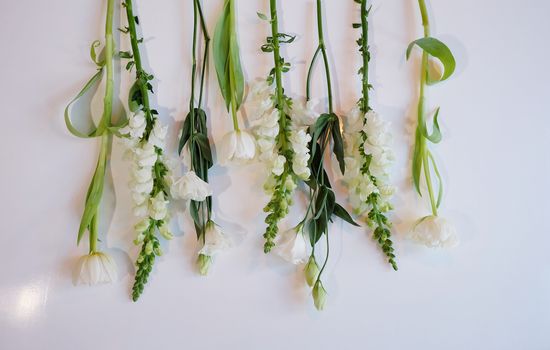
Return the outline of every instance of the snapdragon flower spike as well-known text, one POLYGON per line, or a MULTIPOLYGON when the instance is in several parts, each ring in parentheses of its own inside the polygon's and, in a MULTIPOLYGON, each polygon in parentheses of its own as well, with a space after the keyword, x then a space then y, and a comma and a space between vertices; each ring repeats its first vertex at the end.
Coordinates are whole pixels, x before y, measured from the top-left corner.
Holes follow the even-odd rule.
POLYGON ((156 257, 163 255, 157 234, 168 240, 173 237, 168 228, 168 211, 170 180, 170 172, 165 160, 164 152, 167 127, 162 125, 155 110, 151 109, 149 102, 149 94, 153 91, 151 83, 153 76, 149 74, 143 69, 139 47, 141 40, 137 38, 136 27, 139 23, 138 19, 133 13, 132 0, 124 0, 123 5, 126 10, 128 25, 122 32, 129 34, 132 52, 120 53, 121 57, 130 59, 126 67, 129 72, 135 68, 136 74, 136 80, 130 90, 129 99, 129 107, 133 114, 130 118, 128 125, 119 132, 126 138, 125 142, 128 148, 127 154, 132 162, 132 179, 130 183, 134 205, 134 214, 138 220, 135 227, 136 235, 135 244, 141 246, 140 252, 136 260, 137 270, 132 291, 132 300, 137 301, 143 291, 153 267, 156 257))
POLYGON ((349 200, 355 215, 362 217, 366 216, 366 222, 373 230, 373 238, 379 245, 393 269, 397 270, 393 245, 391 238, 391 224, 385 213, 392 209, 390 200, 396 189, 389 183, 389 169, 395 157, 391 148, 391 135, 389 131, 389 124, 382 119, 370 106, 369 91, 372 87, 369 82, 369 63, 371 58, 368 42, 368 17, 370 10, 367 6, 367 0, 358 0, 361 7, 360 16, 361 21, 353 26, 361 29, 361 36, 357 42, 362 58, 362 66, 359 72, 362 79, 362 97, 350 112, 344 122, 345 157, 346 171, 343 179, 349 189, 349 200))
MULTIPOLYGON (((270 21, 264 14, 259 14, 260 19, 265 20, 271 24, 271 36, 267 37, 266 42, 261 48, 262 51, 273 55, 274 68, 270 72, 267 78, 259 81, 252 85, 247 101, 247 107, 254 126, 253 130, 258 148, 258 159, 264 163, 268 171, 267 179, 264 184, 264 189, 271 197, 269 202, 264 208, 264 212, 268 213, 265 222, 267 226, 264 235, 264 253, 270 252, 276 244, 280 221, 288 214, 289 208, 293 203, 292 197, 299 180, 307 181, 311 174, 308 166, 310 157, 308 145, 312 137, 307 133, 307 125, 296 123, 293 117, 293 101, 285 95, 283 86, 282 75, 290 69, 290 63, 286 62, 280 52, 281 44, 290 43, 294 40, 293 36, 279 32, 276 0, 270 0, 270 21)), ((295 263, 301 262, 302 258, 295 256, 302 254, 303 250, 299 245, 303 236, 290 233, 290 237, 285 237, 279 242, 282 246, 278 253, 295 263)), ((304 227, 302 223, 296 227, 304 227)))

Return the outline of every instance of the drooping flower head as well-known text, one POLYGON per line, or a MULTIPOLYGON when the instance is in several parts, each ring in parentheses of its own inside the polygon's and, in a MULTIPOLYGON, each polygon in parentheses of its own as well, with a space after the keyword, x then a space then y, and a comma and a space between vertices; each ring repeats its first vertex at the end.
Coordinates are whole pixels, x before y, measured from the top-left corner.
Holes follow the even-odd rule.
POLYGON ((111 283, 115 281, 117 277, 117 270, 116 265, 112 257, 105 253, 99 252, 93 252, 82 257, 79 262, 79 273, 77 283, 80 284, 93 285, 111 283))

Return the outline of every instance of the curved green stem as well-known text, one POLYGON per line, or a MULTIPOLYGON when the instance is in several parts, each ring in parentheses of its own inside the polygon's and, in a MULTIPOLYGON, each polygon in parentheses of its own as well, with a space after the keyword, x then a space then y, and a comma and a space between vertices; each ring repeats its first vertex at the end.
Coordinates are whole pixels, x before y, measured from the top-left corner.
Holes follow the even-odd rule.
POLYGON ((204 53, 203 57, 201 74, 200 87, 200 91, 198 104, 198 108, 202 108, 203 95, 205 80, 206 70, 208 59, 210 38, 208 32, 201 4, 200 5, 200 0, 195 0, 200 18, 201 28, 203 35, 205 43, 204 53))
POLYGON ((323 26, 322 10, 321 5, 321 0, 317 0, 317 19, 318 31, 319 45, 322 55, 324 64, 326 80, 327 84, 328 102, 329 106, 329 113, 333 113, 332 89, 330 71, 326 49, 324 41, 323 26))
POLYGON ((310 94, 311 78, 313 70, 314 64, 320 51, 320 46, 318 46, 310 63, 310 65, 308 71, 306 82, 306 101, 310 101, 310 94))

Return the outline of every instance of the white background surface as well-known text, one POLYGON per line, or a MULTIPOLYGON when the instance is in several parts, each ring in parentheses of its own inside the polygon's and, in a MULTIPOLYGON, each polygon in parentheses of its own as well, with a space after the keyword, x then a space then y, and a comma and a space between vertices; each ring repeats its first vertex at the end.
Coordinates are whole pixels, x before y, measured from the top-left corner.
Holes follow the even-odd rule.
MULTIPOLYGON (((259 209, 268 201, 261 191, 262 169, 258 164, 240 168, 214 168, 211 179, 215 192, 214 210, 218 223, 238 238, 235 247, 217 259, 208 278, 198 277, 194 271, 195 237, 188 219, 158 261, 140 302, 132 303, 129 297, 137 248, 133 246, 128 186, 128 164, 123 161, 121 145, 115 141, 112 163, 117 202, 112 215, 103 215, 107 250, 116 256, 121 278, 115 284, 93 288, 72 286, 71 272, 78 257, 86 252, 86 244, 76 248, 75 241, 85 193, 99 151, 96 140, 79 140, 66 132, 62 116, 64 105, 95 70, 88 58, 89 43, 103 35, 105 1, 0 1, 2 134, 0 152, 1 160, 0 349, 169 349, 550 349, 550 226, 547 219, 550 208, 550 130, 549 109, 550 3, 544 0, 431 1, 433 33, 447 43, 457 56, 458 68, 454 78, 430 90, 430 102, 442 106, 443 141, 435 150, 447 184, 442 213, 457 224, 462 243, 455 251, 435 251, 416 246, 402 239, 414 220, 427 212, 427 206, 414 197, 408 177, 410 121, 416 102, 417 64, 403 59, 407 44, 422 34, 416 0, 373 1, 372 18, 374 108, 392 123, 397 159, 393 179, 401 190, 395 199, 395 239, 400 270, 393 273, 364 229, 352 228, 338 221, 331 228, 332 258, 324 281, 330 297, 325 312, 316 312, 298 271, 261 251, 264 218, 259 209)), ((146 65, 156 76, 158 84, 154 102, 171 128, 173 145, 188 106, 192 8, 191 1, 139 1, 136 6, 145 36, 146 65)), ((351 1, 326 0, 327 36, 335 83, 336 107, 342 114, 359 98, 358 56, 354 42, 359 33, 350 26, 357 17, 357 6, 351 1)), ((303 96, 306 63, 313 53, 316 38, 313 0, 281 1, 282 30, 299 34, 297 41, 282 51, 295 67, 286 77, 287 91, 303 96)), ((268 1, 239 0, 238 13, 243 64, 249 81, 267 74, 272 56, 258 52, 269 27, 255 16, 256 11, 267 13, 268 1)), ((232 126, 219 96, 214 72, 211 68, 207 99, 213 140, 218 140, 232 126)), ((223 3, 206 0, 205 9, 211 30, 223 3)), ((123 71, 119 97, 125 101, 128 76, 123 71)), ((314 90, 319 97, 324 96, 321 82, 314 90)), ((105 201, 113 206, 114 195, 107 194, 105 201)), ((297 222, 297 215, 291 215, 287 225, 297 222)), ((345 191, 338 191, 339 200, 345 201, 345 191)), ((295 209, 303 209, 303 197, 295 209)))

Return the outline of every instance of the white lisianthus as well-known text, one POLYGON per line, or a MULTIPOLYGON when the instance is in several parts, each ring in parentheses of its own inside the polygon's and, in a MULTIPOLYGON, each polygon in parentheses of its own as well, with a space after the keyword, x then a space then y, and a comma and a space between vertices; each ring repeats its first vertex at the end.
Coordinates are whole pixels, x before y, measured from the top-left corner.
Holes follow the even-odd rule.
POLYGON ((208 221, 205 228, 204 239, 204 244, 202 248, 199 252, 199 254, 212 257, 216 255, 229 247, 229 241, 224 235, 216 224, 212 221, 208 221))
POLYGON ((198 201, 199 202, 204 201, 207 197, 212 195, 212 191, 210 185, 199 177, 198 177, 194 171, 189 171, 173 184, 171 188, 172 197, 178 199, 198 201))
POLYGON ((79 262, 79 273, 77 283, 79 284, 94 285, 107 283, 111 283, 117 279, 117 270, 115 262, 108 254, 100 252, 93 252, 82 257, 79 262))
POLYGON ((431 215, 423 218, 418 221, 413 228, 408 237, 410 239, 431 248, 441 247, 442 248, 451 248, 457 246, 459 242, 455 227, 445 219, 439 216, 431 215))
POLYGON ((308 127, 314 124, 320 114, 315 111, 315 107, 317 104, 317 100, 310 100, 305 103, 300 99, 295 101, 290 114, 291 118, 297 127, 308 127))
POLYGON ((298 226, 284 232, 278 236, 274 250, 281 258, 293 264, 298 264, 305 263, 308 259, 309 256, 307 252, 307 243, 303 233, 303 225, 298 225, 298 226))
POLYGON ((231 131, 223 137, 219 150, 219 160, 221 165, 226 165, 230 162, 244 162, 252 160, 255 156, 256 152, 256 147, 254 137, 246 131, 239 130, 237 131, 231 131))
POLYGON ((168 209, 167 208, 168 201, 166 200, 163 192, 159 192, 156 196, 150 199, 149 216, 155 220, 162 220, 166 218, 168 209))

